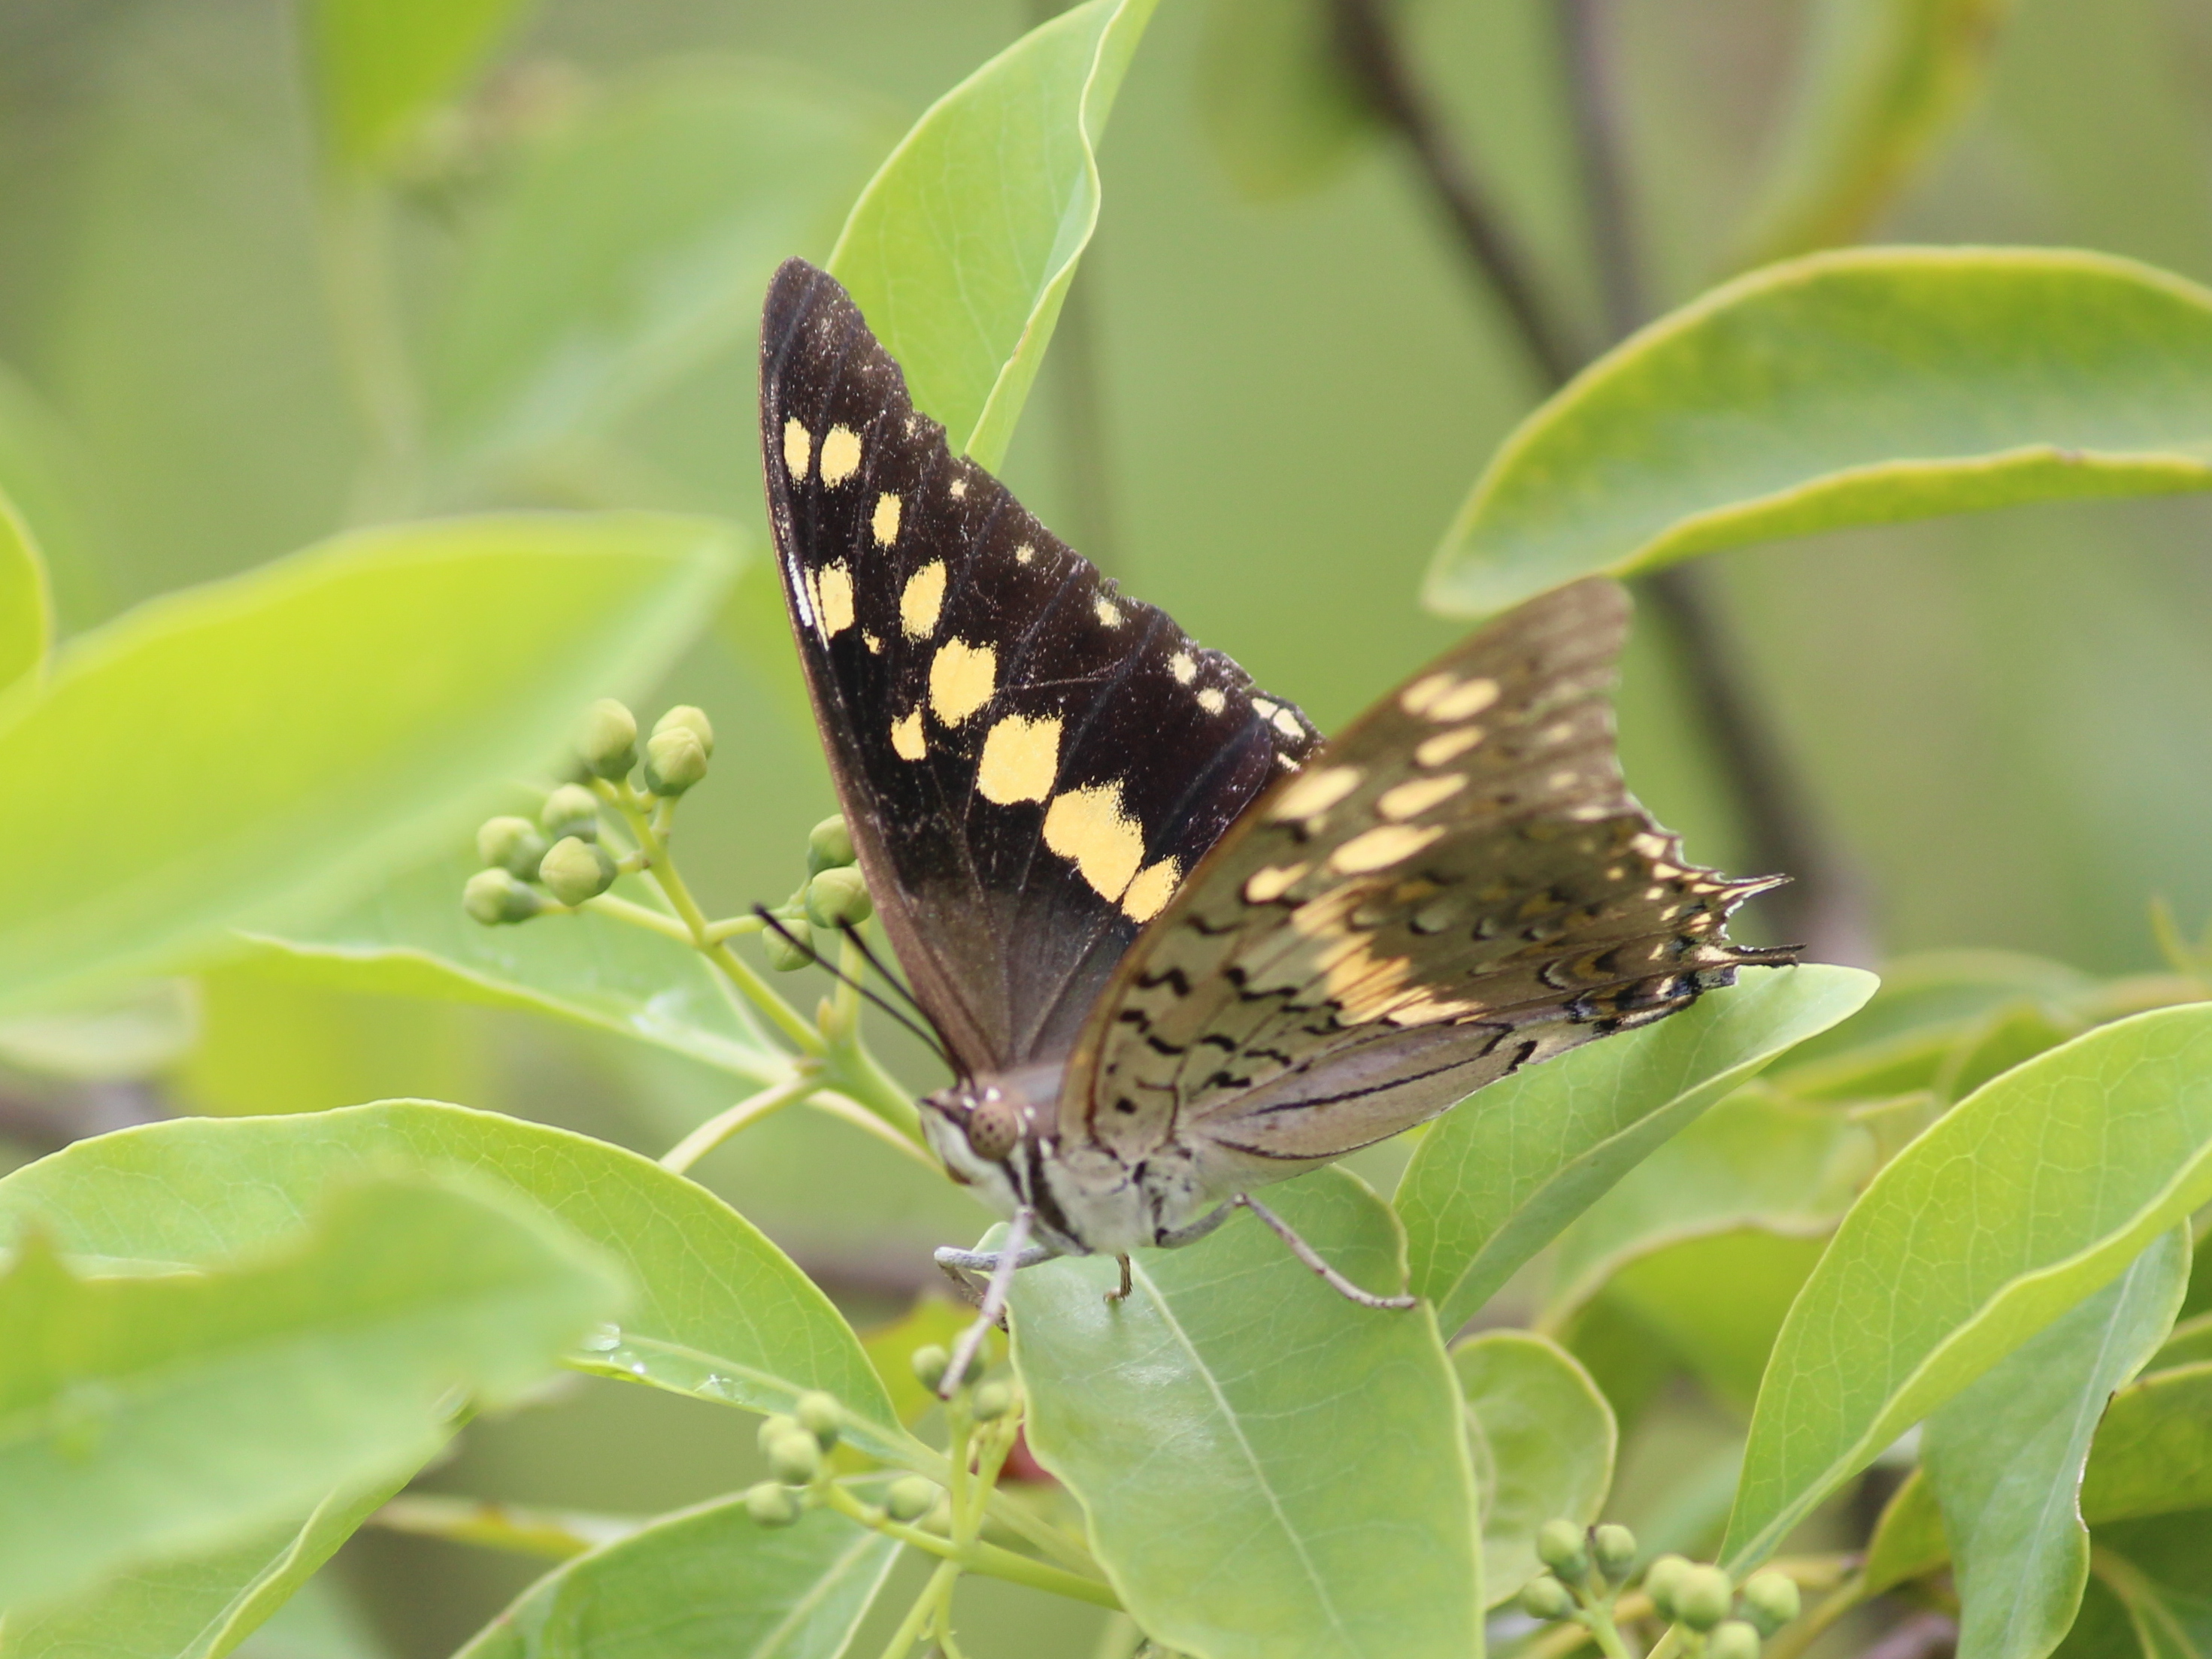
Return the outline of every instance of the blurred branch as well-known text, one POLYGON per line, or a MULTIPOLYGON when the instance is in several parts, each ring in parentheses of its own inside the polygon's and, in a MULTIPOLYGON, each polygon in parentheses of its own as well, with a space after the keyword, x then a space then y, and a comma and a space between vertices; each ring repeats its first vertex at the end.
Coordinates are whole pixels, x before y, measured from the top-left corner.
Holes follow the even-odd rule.
POLYGON ((1583 359, 1562 320, 1539 290, 1524 252, 1447 137, 1412 74, 1402 44, 1394 33, 1384 0, 1333 0, 1338 40, 1351 81, 1377 118, 1403 137, 1425 180, 1478 271, 1507 313, 1527 353, 1552 388, 1562 384, 1573 374, 1583 359))
POLYGON ((1923 1612, 1908 1617, 1864 1650, 1860 1659, 1937 1659, 1955 1650, 1960 1628, 1953 1620, 1938 1613, 1923 1612))
POLYGON ((160 1092, 150 1085, 132 1080, 88 1083, 48 1097, 0 1089, 0 1140, 37 1156, 58 1151, 76 1140, 155 1121, 170 1115, 160 1092))
POLYGON ((1594 260, 1599 279, 1607 336, 1615 342, 1634 331, 1648 317, 1619 128, 1620 100, 1614 71, 1609 0, 1559 0, 1555 14, 1567 76, 1567 96, 1594 260))

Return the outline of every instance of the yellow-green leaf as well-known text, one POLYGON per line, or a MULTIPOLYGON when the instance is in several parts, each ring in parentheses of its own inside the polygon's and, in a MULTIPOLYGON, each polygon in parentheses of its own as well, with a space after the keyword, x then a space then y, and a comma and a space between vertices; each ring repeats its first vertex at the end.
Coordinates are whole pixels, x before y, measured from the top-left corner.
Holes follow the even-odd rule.
POLYGON ((306 0, 302 7, 318 100, 327 143, 337 160, 353 166, 380 162, 428 110, 458 95, 521 9, 521 0, 306 0))
POLYGON ((4 494, 0 494, 0 691, 40 670, 52 643, 53 621, 51 593, 43 562, 28 528, 4 494))

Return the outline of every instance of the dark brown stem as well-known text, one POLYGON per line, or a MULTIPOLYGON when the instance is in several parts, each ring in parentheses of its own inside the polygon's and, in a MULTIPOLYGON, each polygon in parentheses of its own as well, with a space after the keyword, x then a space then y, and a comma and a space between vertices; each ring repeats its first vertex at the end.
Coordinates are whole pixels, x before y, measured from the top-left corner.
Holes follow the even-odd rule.
POLYGON ((1641 325, 1648 315, 1619 128, 1620 100, 1613 70, 1608 0, 1559 0, 1555 14, 1567 76, 1567 94, 1594 261, 1598 276, 1608 337, 1619 341, 1641 325))
POLYGON ((1335 25, 1342 58, 1352 82, 1376 115, 1404 139, 1430 190, 1479 272, 1510 319, 1522 345, 1550 387, 1562 384, 1574 373, 1583 356, 1537 288, 1523 251, 1449 142, 1415 81, 1384 11, 1385 0, 1334 0, 1335 25))

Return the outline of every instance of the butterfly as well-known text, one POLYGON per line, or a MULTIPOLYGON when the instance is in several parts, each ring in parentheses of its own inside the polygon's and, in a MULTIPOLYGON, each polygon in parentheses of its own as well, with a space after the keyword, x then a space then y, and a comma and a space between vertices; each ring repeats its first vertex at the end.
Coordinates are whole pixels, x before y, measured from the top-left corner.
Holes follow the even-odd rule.
POLYGON ((948 1170, 1013 1224, 998 1253, 939 1252, 949 1264, 993 1269, 984 1310, 994 1316, 1014 1267, 1050 1255, 1114 1253, 1145 1247, 1185 1244, 1249 1207, 1342 1292, 1368 1303, 1410 1305, 1352 1286, 1251 1194, 1434 1117, 1485 1085, 1586 1042, 1665 1018, 1748 964, 1791 961, 1794 951, 1729 945, 1725 918, 1771 880, 1733 881, 1693 865, 1626 792, 1616 758, 1609 692, 1629 619, 1626 594, 1603 579, 1559 587, 1495 620, 1399 686, 1334 738, 1066 547, 911 403, 901 370, 833 277, 796 259, 776 273, 764 305, 760 388, 765 496, 793 632, 838 797, 886 936, 957 1079, 921 1103, 925 1133, 948 1170))

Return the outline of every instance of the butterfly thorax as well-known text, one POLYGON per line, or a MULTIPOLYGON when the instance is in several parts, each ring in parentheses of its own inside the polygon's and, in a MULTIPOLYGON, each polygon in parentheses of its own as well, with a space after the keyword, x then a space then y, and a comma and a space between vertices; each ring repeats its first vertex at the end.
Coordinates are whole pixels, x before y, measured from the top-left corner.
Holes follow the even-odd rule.
POLYGON ((1030 1210, 1040 1239, 1061 1254, 1120 1253, 1165 1243, 1185 1231, 1220 1200, 1207 1187, 1189 1150, 1171 1139, 1135 1158, 1079 1133, 1062 1134, 1056 1104, 1064 1067, 1055 1065, 966 1081, 923 1099, 922 1122, 927 1138, 955 1178, 971 1187, 999 1213, 1010 1218, 1022 1207, 1030 1210))

